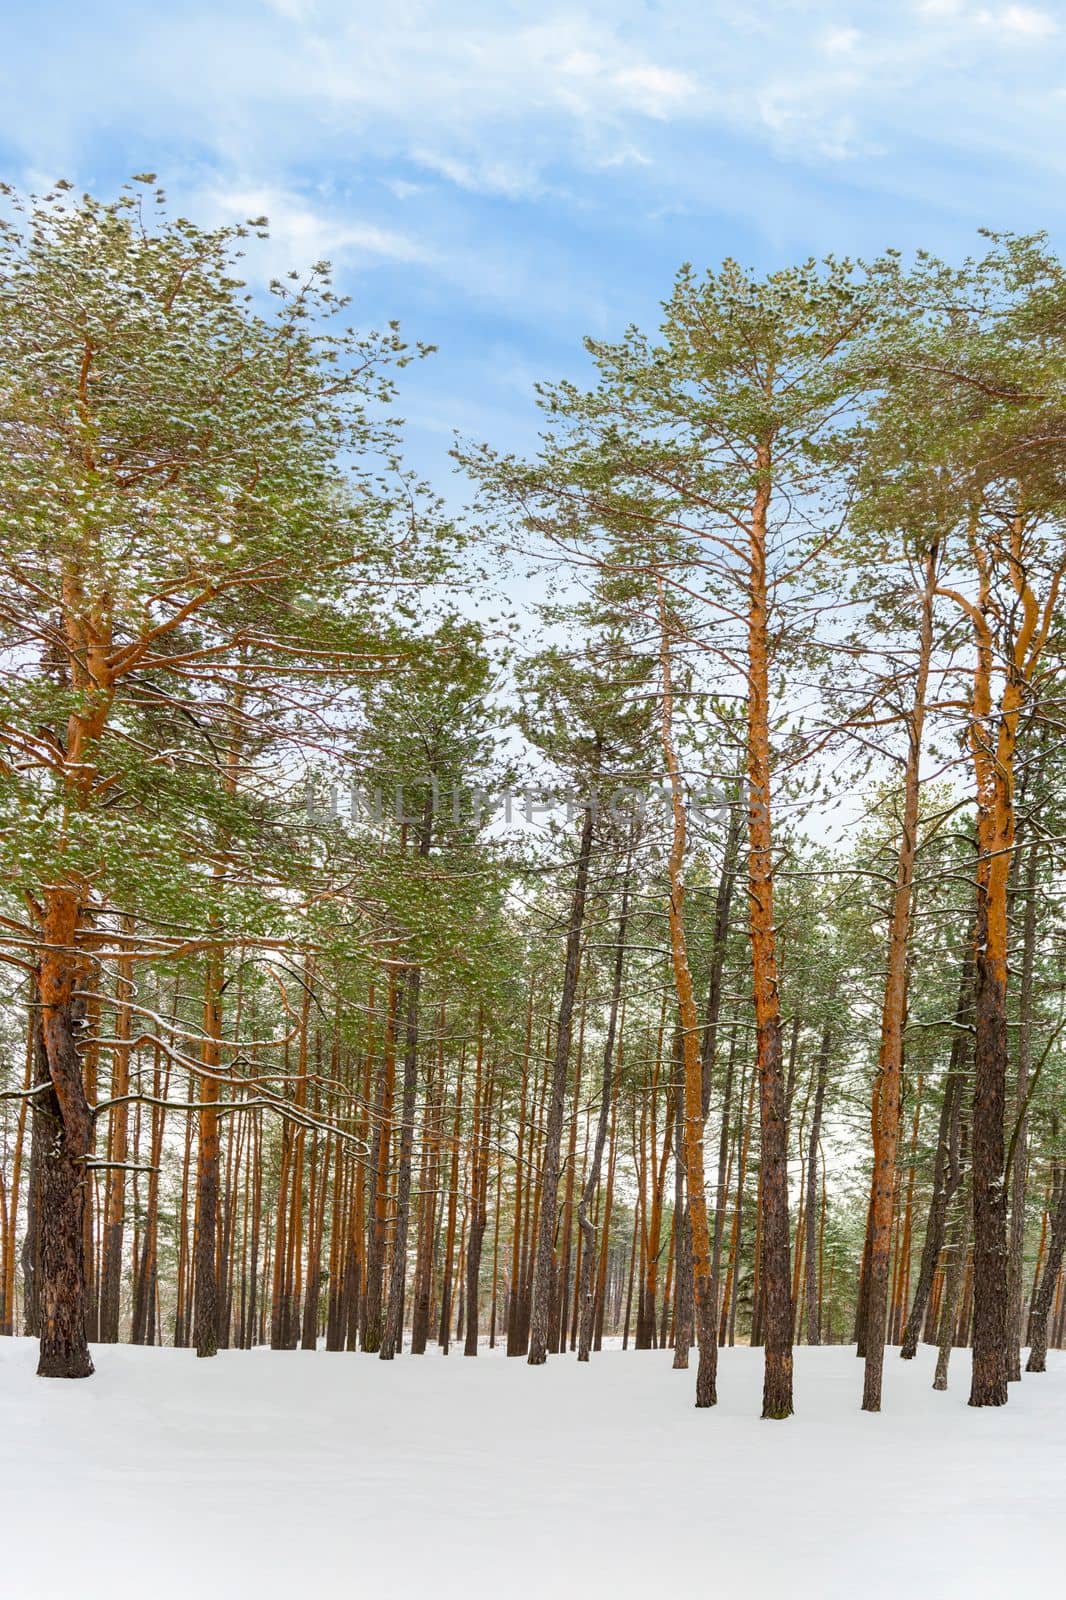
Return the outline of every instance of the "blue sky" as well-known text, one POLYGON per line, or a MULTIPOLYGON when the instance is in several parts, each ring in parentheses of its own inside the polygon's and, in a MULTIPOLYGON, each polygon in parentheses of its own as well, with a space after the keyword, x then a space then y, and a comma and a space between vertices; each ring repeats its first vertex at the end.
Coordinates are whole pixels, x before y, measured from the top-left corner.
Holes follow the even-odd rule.
POLYGON ((441 347, 403 386, 412 459, 445 487, 452 431, 522 449, 536 436, 533 381, 582 371, 581 337, 652 321, 679 263, 713 264, 729 253, 760 269, 814 252, 872 254, 888 244, 963 255, 981 226, 1063 232, 1066 149, 1066 5, 925 0, 843 5, 809 0, 768 0, 760 6, 701 0, 625 0, 567 5, 478 0, 188 0, 183 4, 8 0, 0 89, 0 171, 21 186, 38 187, 61 175, 103 193, 143 168, 157 172, 177 207, 206 222, 268 213, 275 235, 255 268, 263 274, 329 256, 364 325, 398 316, 409 334, 441 347))

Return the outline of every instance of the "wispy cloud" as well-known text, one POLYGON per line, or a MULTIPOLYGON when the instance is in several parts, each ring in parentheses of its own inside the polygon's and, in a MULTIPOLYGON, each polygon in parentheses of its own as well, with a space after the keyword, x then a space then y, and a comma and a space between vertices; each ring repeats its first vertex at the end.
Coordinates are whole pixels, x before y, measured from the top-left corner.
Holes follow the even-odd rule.
POLYGON ((1046 10, 1024 4, 1012 4, 996 7, 975 6, 964 0, 919 0, 915 8, 920 16, 932 21, 972 30, 977 29, 1000 36, 1034 40, 1048 37, 1058 31, 1058 24, 1054 16, 1046 10))
POLYGON ((347 205, 331 210, 308 203, 307 198, 270 185, 232 187, 218 185, 205 187, 200 196, 200 214, 208 221, 241 222, 266 216, 269 223, 269 249, 254 253, 254 263, 270 275, 289 270, 305 270, 317 261, 328 260, 340 264, 357 264, 368 259, 413 262, 424 259, 425 250, 408 236, 352 215, 347 205))
POLYGON ((398 0, 373 10, 342 0, 240 0, 222 9, 194 0, 176 14, 149 0, 134 23, 103 0, 88 28, 69 27, 20 68, 17 45, 7 64, 7 138, 31 159, 82 151, 95 130, 124 125, 151 139, 183 131, 201 161, 268 179, 297 167, 375 162, 413 163, 464 192, 514 199, 572 195, 581 174, 651 165, 673 191, 688 179, 699 194, 701 162, 678 163, 678 154, 720 137, 765 143, 777 156, 805 164, 855 162, 906 150, 917 139, 950 143, 980 112, 983 146, 1016 153, 1020 135, 1032 152, 1047 151, 1061 132, 1061 31, 1053 8, 1024 3, 978 4, 971 0, 914 0, 908 11, 891 0, 856 7, 839 0, 769 0, 756 14, 736 0, 583 0, 555 7, 532 0, 398 0), (1006 43, 1026 54, 1025 83, 1012 48, 1009 66, 999 52, 1006 43))
POLYGON ((988 11, 983 10, 978 13, 978 22, 1004 34, 1013 34, 1032 39, 1046 38, 1058 31, 1058 25, 1054 17, 1047 12, 1028 6, 1014 4, 999 10, 988 11))
POLYGON ((545 187, 536 162, 496 158, 489 154, 474 153, 468 156, 459 156, 421 146, 410 151, 412 160, 425 170, 435 173, 462 189, 473 192, 511 197, 531 197, 543 192, 545 187))

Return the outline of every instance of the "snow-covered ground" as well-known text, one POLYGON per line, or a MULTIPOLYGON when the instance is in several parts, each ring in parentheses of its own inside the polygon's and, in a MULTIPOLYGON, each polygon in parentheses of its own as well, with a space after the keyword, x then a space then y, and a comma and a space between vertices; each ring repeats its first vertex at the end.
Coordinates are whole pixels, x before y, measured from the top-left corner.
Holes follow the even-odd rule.
POLYGON ((234 1352, 200 1363, 187 1351, 99 1348, 96 1377, 86 1382, 37 1381, 31 1342, 0 1339, 0 1491, 3 1593, 13 1600, 100 1600, 347 1595, 403 1600, 407 1597, 616 1597, 678 1593, 727 1597, 1008 1597, 1057 1592, 1066 1560, 1066 1357, 1052 1351, 1047 1376, 1026 1378, 1000 1412, 967 1409, 968 1357, 957 1351, 950 1392, 932 1393, 930 1351, 909 1365, 888 1354, 884 1414, 866 1417, 857 1410, 862 1374, 853 1352, 839 1347, 797 1351, 797 1417, 784 1424, 758 1420, 762 1357, 746 1348, 721 1352, 719 1407, 708 1413, 692 1408, 693 1375, 672 1372, 670 1353, 605 1352, 584 1369, 568 1356, 531 1370, 522 1360, 404 1357, 391 1364, 348 1354, 234 1352))

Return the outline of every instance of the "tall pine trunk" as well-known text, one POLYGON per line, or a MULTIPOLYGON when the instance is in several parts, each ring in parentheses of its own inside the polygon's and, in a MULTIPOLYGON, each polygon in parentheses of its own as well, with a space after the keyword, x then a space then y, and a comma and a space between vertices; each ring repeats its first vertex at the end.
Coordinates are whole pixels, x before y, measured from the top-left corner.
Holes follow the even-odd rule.
POLYGON ((75 992, 80 973, 76 945, 80 916, 79 897, 73 889, 61 886, 49 891, 41 940, 46 947, 37 971, 37 990, 40 1006, 40 1047, 37 1052, 33 1121, 38 1333, 40 1341, 38 1376, 81 1379, 94 1371, 86 1336, 88 1301, 85 1271, 84 1236, 88 1157, 91 1145, 91 1114, 85 1093, 77 1042, 83 1007, 75 992))
POLYGON ((788 1144, 782 1053, 774 895, 769 702, 769 632, 767 566, 767 516, 770 500, 771 458, 769 444, 758 447, 756 467, 759 476, 749 527, 748 688, 747 705, 748 851, 749 918, 757 1047, 761 1152, 760 1175, 760 1283, 765 1300, 763 1417, 785 1419, 793 1412, 793 1377, 789 1207, 787 1178, 788 1144))

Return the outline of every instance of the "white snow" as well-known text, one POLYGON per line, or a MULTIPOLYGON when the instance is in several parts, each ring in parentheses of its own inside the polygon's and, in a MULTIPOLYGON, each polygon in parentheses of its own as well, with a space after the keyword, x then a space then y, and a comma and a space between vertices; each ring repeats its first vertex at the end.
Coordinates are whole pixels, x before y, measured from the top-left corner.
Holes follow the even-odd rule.
POLYGON ((521 1360, 403 1357, 388 1365, 367 1356, 318 1352, 227 1352, 207 1363, 184 1351, 114 1347, 95 1350, 97 1376, 86 1382, 38 1381, 31 1342, 0 1338, 0 1484, 4 1591, 9 1600, 103 1600, 372 1594, 382 1600, 416 1597, 645 1597, 666 1593, 742 1597, 1013 1596, 1056 1591, 1066 1558, 1066 1356, 1051 1351, 1048 1373, 1012 1386, 1008 1408, 975 1412, 966 1406, 969 1357, 955 1351, 950 1391, 933 1394, 931 1350, 909 1365, 888 1353, 883 1414, 860 1414, 861 1368, 851 1349, 797 1351, 797 1416, 786 1423, 760 1422, 761 1354, 744 1348, 721 1352, 718 1408, 698 1413, 692 1405, 694 1374, 672 1372, 670 1352, 604 1352, 583 1368, 569 1355, 532 1370, 521 1360))

